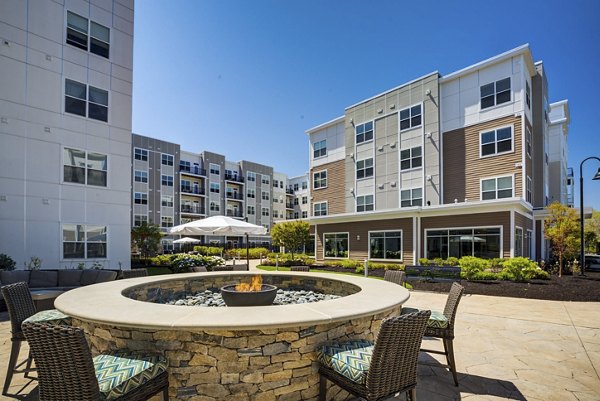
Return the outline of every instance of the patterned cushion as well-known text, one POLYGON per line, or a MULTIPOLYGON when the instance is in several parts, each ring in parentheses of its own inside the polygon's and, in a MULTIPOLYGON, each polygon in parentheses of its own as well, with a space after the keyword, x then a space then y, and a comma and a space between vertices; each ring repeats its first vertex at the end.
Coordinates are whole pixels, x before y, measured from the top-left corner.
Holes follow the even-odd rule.
POLYGON ((71 317, 55 309, 49 309, 51 310, 40 311, 26 319, 23 323, 46 323, 52 325, 71 325, 71 317))
MULTIPOLYGON (((449 322, 445 315, 440 311, 435 310, 431 310, 431 314, 427 324, 428 327, 433 328, 444 328, 448 327, 449 322)), ((400 314, 406 314, 418 312, 420 310, 417 308, 407 307, 403 307, 400 314)))
POLYGON ((366 340, 355 340, 346 342, 326 344, 320 347, 317 351, 317 355, 320 363, 349 379, 359 384, 365 383, 367 373, 369 369, 374 348, 374 343, 366 340))
POLYGON ((102 354, 93 358, 93 362, 101 394, 103 400, 113 400, 143 384, 154 378, 167 369, 167 363, 166 359, 159 355, 149 354, 143 354, 131 351, 102 354))

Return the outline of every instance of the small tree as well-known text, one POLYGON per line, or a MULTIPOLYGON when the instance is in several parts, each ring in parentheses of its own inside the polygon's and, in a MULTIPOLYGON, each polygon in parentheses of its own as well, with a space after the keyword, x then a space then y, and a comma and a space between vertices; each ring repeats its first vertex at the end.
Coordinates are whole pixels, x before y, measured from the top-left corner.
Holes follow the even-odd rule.
POLYGON ((566 254, 576 254, 579 242, 578 239, 578 221, 577 214, 575 210, 555 201, 546 208, 550 216, 544 221, 545 231, 545 238, 551 242, 554 253, 558 256, 559 262, 559 278, 562 274, 563 260, 566 254))
POLYGON ((131 233, 132 243, 140 253, 143 259, 146 261, 148 257, 154 254, 158 251, 162 234, 158 225, 143 222, 140 226, 136 226, 132 228, 131 233))
POLYGON ((284 222, 278 223, 271 228, 271 236, 274 244, 280 246, 284 247, 291 252, 293 261, 294 259, 294 251, 304 246, 309 240, 309 223, 305 221, 292 221, 288 222, 284 222))

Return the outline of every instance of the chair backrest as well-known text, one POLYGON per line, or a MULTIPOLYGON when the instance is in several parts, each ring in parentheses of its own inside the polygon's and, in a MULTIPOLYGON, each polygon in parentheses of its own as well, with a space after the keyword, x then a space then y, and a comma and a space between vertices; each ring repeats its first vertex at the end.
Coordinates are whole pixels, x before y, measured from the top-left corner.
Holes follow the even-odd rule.
POLYGON ((9 284, 2 287, 1 291, 7 306, 11 323, 11 329, 13 338, 21 334, 22 332, 21 325, 23 321, 36 313, 36 308, 27 283, 23 282, 17 282, 19 283, 9 284))
POLYGON ((448 329, 453 332, 454 323, 459 302, 464 292, 464 287, 456 282, 454 282, 451 286, 443 313, 448 320, 448 329))
POLYGON ((367 374, 366 382, 367 392, 372 399, 379 399, 396 393, 405 391, 416 386, 417 380, 417 362, 422 340, 431 311, 427 310, 422 310, 411 314, 402 315, 384 320, 381 326, 375 345, 369 370, 367 374))
POLYGON ((385 271, 384 280, 386 281, 394 283, 399 285, 403 285, 405 281, 405 273, 404 271, 396 270, 387 270, 385 271))
POLYGON ((233 265, 224 265, 222 266, 214 266, 212 271, 216 272, 227 271, 233 271, 233 265))
POLYGON ((232 265, 233 269, 233 271, 248 271, 249 269, 247 264, 234 264, 236 265, 232 265))
POLYGON ((39 400, 100 400, 99 384, 96 377, 91 354, 82 329, 69 326, 53 326, 41 323, 28 323, 23 324, 23 330, 36 364, 39 384, 39 400))
POLYGON ((140 277, 144 277, 148 276, 148 270, 144 268, 135 268, 137 269, 123 270, 121 272, 121 278, 125 279, 130 278, 140 277))
POLYGON ((309 272, 310 270, 309 266, 291 266, 290 269, 290 271, 309 272))

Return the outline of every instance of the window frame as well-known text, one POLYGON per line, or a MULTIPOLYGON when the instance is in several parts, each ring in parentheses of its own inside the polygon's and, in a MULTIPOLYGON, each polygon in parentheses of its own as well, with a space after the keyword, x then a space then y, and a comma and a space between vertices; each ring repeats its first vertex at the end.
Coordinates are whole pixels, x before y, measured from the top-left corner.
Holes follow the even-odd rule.
POLYGON ((134 147, 134 160, 142 161, 144 162, 148 162, 149 155, 149 151, 147 149, 136 147, 134 147), (138 150, 140 151, 139 154, 140 159, 139 157, 138 159, 138 150))
POLYGON ((422 146, 420 145, 400 150, 400 171, 405 172, 416 169, 421 169, 423 166, 423 155, 422 146), (402 153, 407 151, 409 152, 409 157, 404 159, 402 153), (414 156, 413 152, 418 148, 420 153, 418 156, 414 156), (408 161, 409 166, 405 168, 402 165, 403 161, 408 161), (418 160, 418 166, 416 164, 418 160))
MULTIPOLYGON (((480 131, 478 132, 479 138, 479 157, 480 159, 498 156, 506 154, 514 153, 515 149, 515 132, 513 123, 508 125, 506 125, 495 127, 496 128, 480 131), (506 128, 510 128, 511 133, 510 140, 511 146, 510 150, 498 152, 498 131, 506 128), (483 156, 483 149, 482 149, 484 145, 482 141, 483 135, 494 131, 494 136, 495 152, 483 156)), ((485 143, 486 146, 493 142, 485 143)), ((506 141, 506 139, 499 141, 502 142, 506 141)))
POLYGON ((148 215, 146 214, 136 214, 138 213, 134 214, 134 217, 132 225, 134 227, 141 226, 145 221, 147 225, 148 223, 148 215), (141 221, 140 224, 136 224, 136 218, 138 218, 139 217, 141 221), (143 216, 143 220, 142 218, 143 216))
POLYGON ((513 245, 514 249, 514 257, 521 257, 525 254, 523 253, 524 247, 524 242, 525 244, 524 238, 524 231, 522 227, 520 226, 515 226, 514 243, 513 245), (518 249, 519 237, 518 233, 520 230, 520 249, 518 249))
POLYGON ((111 28, 69 10, 66 10, 66 15, 65 22, 66 20, 64 43, 84 51, 90 53, 108 60, 110 60, 111 48, 110 44, 111 42, 112 29, 111 28), (71 14, 86 21, 87 29, 85 33, 73 25, 69 25, 69 14, 71 14), (74 42, 73 40, 69 41, 69 30, 74 31, 85 37, 86 41, 85 49, 81 44, 80 46, 70 42, 74 42), (108 42, 93 34, 92 29, 92 23, 108 31, 108 42), (107 45, 106 55, 102 54, 97 51, 94 51, 93 40, 107 45))
POLYGON ((173 208, 174 206, 174 197, 173 195, 169 195, 161 194, 161 207, 166 207, 173 208))
POLYGON ((134 182, 143 183, 148 183, 148 171, 144 170, 139 170, 135 169, 134 172, 134 182), (140 179, 137 178, 139 177, 140 179))
POLYGON ((525 83, 525 98, 528 109, 531 110, 531 88, 529 84, 529 82, 526 78, 525 83))
POLYGON ((368 195, 364 195, 358 196, 356 197, 355 206, 355 210, 357 213, 361 213, 370 211, 374 211, 375 202, 375 198, 373 194, 366 194, 368 195), (361 197, 364 201, 364 202, 363 206, 362 204, 363 210, 359 210, 359 200, 361 197), (367 203, 367 198, 371 196, 371 203, 367 203), (370 204, 370 209, 368 208, 369 206, 370 204))
POLYGON ((161 174, 161 186, 172 187, 174 187, 174 176, 166 174, 161 174))
POLYGON ((328 203, 327 201, 324 201, 320 202, 313 202, 312 207, 312 213, 313 217, 327 216, 329 214, 328 211, 328 203), (320 210, 324 204, 325 208, 325 213, 323 214, 321 209, 320 211, 320 214, 315 214, 316 210, 316 205, 320 205, 320 210))
POLYGON ((147 205, 148 203, 148 193, 146 192, 134 191, 133 197, 134 199, 134 205, 138 204, 139 205, 147 205), (138 203, 138 194, 140 195, 139 198, 140 201, 138 203), (145 199, 145 203, 144 201, 145 199))
POLYGON ((249 171, 247 172, 246 181, 251 182, 256 182, 256 173, 251 171, 249 171))
POLYGON ((356 161, 355 168, 356 180, 361 180, 371 178, 374 176, 374 159, 372 156, 371 158, 367 158, 359 160, 356 161), (363 168, 359 168, 359 163, 363 164, 363 168), (367 166, 367 161, 370 161, 370 166, 367 166), (359 178, 360 172, 362 172, 362 176, 360 177, 359 178))
POLYGON ((531 204, 533 204, 533 196, 532 179, 531 177, 527 175, 526 178, 526 201, 531 204))
POLYGON ((82 118, 91 119, 109 124, 110 98, 110 91, 65 77, 63 89, 64 99, 63 106, 64 113, 82 118), (85 88, 85 99, 67 93, 67 86, 68 82, 82 86, 85 88), (67 110, 67 98, 83 102, 85 106, 84 114, 67 110), (92 100, 90 93, 93 90, 106 93, 106 104, 101 103, 92 100), (90 104, 96 109, 101 108, 106 110, 106 119, 96 117, 91 115, 90 110, 90 104))
POLYGON ((109 234, 108 225, 80 224, 76 223, 64 222, 61 225, 61 261, 86 260, 108 260, 109 258, 108 246, 109 242, 109 234), (75 226, 76 231, 78 226, 84 227, 83 230, 84 237, 83 241, 65 241, 65 226, 75 226), (83 257, 65 257, 65 243, 79 243, 83 244, 83 257), (105 239, 104 241, 91 241, 88 239, 90 228, 95 228, 98 227, 103 228, 105 239), (90 244, 104 244, 104 251, 105 255, 101 257, 92 257, 88 256, 89 250, 88 248, 90 244))
POLYGON ((408 107, 402 109, 398 111, 398 122, 399 132, 404 132, 416 128, 423 126, 423 102, 419 103, 416 103, 408 107), (417 117, 419 117, 419 123, 413 126, 413 120, 417 117), (402 121, 408 121, 408 127, 402 128, 402 121), (402 118, 402 113, 408 111, 408 118, 402 118), (413 109, 417 108, 419 106, 419 112, 413 115, 413 109))
POLYGON ((511 103, 513 101, 512 90, 512 78, 513 77, 509 76, 504 78, 487 83, 479 86, 480 90, 479 103, 480 111, 488 110, 493 108, 507 103, 511 103), (498 92, 497 87, 498 83, 509 79, 509 85, 508 90, 505 90, 498 92), (494 85, 493 93, 485 96, 482 95, 482 88, 492 84, 494 85), (509 99, 498 104, 498 95, 503 93, 508 91, 509 95, 509 99), (492 97, 494 98, 494 104, 484 107, 482 105, 482 99, 492 97))
POLYGON ((532 141, 533 139, 531 130, 528 125, 527 127, 526 125, 526 153, 529 158, 532 158, 532 141))
MULTIPOLYGON (((447 231, 446 238, 450 238, 449 232, 453 230, 471 230, 474 236, 475 230, 499 229, 499 253, 498 258, 503 258, 504 252, 504 227, 501 225, 487 225, 483 226, 449 227, 443 227, 429 228, 424 230, 424 257, 429 258, 427 242, 428 238, 428 233, 432 231, 447 231)), ((447 252, 444 258, 445 259, 449 258, 450 247, 448 242, 447 252)), ((474 247, 471 255, 472 256, 474 252, 474 247)))
MULTIPOLYGON (((368 231, 368 259, 376 261, 392 261, 401 262, 403 261, 404 251, 403 240, 404 242, 404 234, 402 229, 387 229, 385 230, 372 230, 368 231), (401 257, 400 259, 395 259, 383 257, 384 258, 373 258, 371 255, 371 234, 374 233, 389 233, 400 232, 400 250, 399 250, 401 257)), ((384 238, 384 247, 383 252, 385 257, 386 250, 385 247, 385 242, 386 238, 384 234, 383 240, 384 238)))
POLYGON ((219 193, 220 195, 220 183, 210 182, 209 185, 209 192, 212 193, 219 193))
POLYGON ((400 189, 399 198, 399 207, 401 208, 416 207, 422 207, 423 205, 423 187, 412 187, 408 188, 402 188, 400 189), (408 191, 410 191, 410 199, 411 205, 409 206, 402 206, 402 193, 408 191), (416 190, 421 190, 421 196, 419 197, 413 197, 413 192, 416 190), (418 204, 414 204, 415 200, 419 200, 420 199, 421 200, 420 205, 418 204))
POLYGON ((313 189, 316 190, 327 188, 328 183, 327 180, 327 169, 323 170, 313 172, 313 189), (317 188, 315 185, 317 181, 317 180, 316 176, 319 175, 320 177, 318 180, 320 184, 317 188), (322 177, 323 173, 326 176, 322 177), (323 183, 324 180, 324 185, 323 183))
POLYGON ((209 174, 213 175, 217 175, 220 176, 221 172, 220 165, 218 164, 213 163, 209 163, 209 174), (215 166, 216 166, 216 168, 212 167, 215 166))
MULTIPOLYGON (((165 153, 161 153, 161 165, 170 166, 174 166, 174 162, 175 158, 174 155, 169 154, 165 153), (166 159, 166 164, 165 162, 166 159)), ((191 165, 190 168, 191 170, 191 165)))
MULTIPOLYGON (((510 175, 505 175, 489 177, 484 177, 480 178, 480 201, 489 201, 503 199, 509 199, 515 197, 516 190, 515 187, 515 178, 514 174, 508 174, 510 175), (511 178, 511 197, 504 197, 498 198, 498 179, 505 178, 509 177, 511 178), (491 199, 483 199, 483 181, 495 180, 495 198, 491 199)), ((492 192, 490 191, 484 191, 487 192, 492 192)), ((505 188, 501 190, 506 190, 505 188)))
POLYGON ((366 121, 362 123, 355 126, 354 133, 355 145, 357 145, 371 142, 374 140, 374 136, 375 126, 374 120, 369 120, 371 121, 366 121), (358 137, 360 135, 363 135, 363 139, 359 142, 358 137), (359 134, 358 131, 361 126, 364 130, 359 134), (371 127, 368 131, 366 127, 370 123, 371 127), (368 139, 364 139, 367 137, 367 133, 370 133, 370 138, 368 139))
POLYGON ((317 159, 322 158, 327 156, 327 141, 328 140, 324 139, 313 143, 313 159, 317 159), (319 146, 318 150, 317 146, 319 146), (319 153, 317 156, 317 152, 319 153))
POLYGON ((266 207, 261 207, 261 216, 264 217, 270 217, 270 208, 266 207))
POLYGON ((327 233, 323 233, 322 242, 323 240, 322 245, 323 259, 349 259, 350 257, 350 237, 349 232, 329 232, 327 233), (346 235, 347 245, 347 256, 325 256, 326 254, 326 239, 325 237, 329 235, 335 235, 333 236, 342 235, 346 235))
POLYGON ((109 155, 107 154, 89 151, 72 147, 64 146, 62 149, 62 184, 83 186, 97 188, 103 188, 110 189, 109 174, 109 166, 110 162, 109 155), (84 166, 75 166, 70 164, 66 165, 65 152, 69 150, 85 153, 85 161, 84 166), (83 170, 84 183, 70 181, 65 180, 65 167, 84 169, 83 170), (90 167, 89 156, 90 154, 99 155, 105 158, 106 169, 104 170, 95 169, 90 167), (99 171, 105 174, 106 185, 97 185, 89 183, 89 171, 99 171))

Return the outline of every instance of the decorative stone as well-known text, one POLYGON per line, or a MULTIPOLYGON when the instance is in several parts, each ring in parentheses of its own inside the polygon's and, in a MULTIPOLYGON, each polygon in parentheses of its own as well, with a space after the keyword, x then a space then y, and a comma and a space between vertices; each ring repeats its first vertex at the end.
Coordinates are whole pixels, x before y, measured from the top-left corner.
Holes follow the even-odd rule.
POLYGON ((263 347, 263 355, 267 356, 268 355, 274 355, 289 352, 291 348, 290 343, 284 342, 278 342, 280 343, 275 343, 267 345, 263 347))

